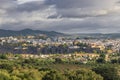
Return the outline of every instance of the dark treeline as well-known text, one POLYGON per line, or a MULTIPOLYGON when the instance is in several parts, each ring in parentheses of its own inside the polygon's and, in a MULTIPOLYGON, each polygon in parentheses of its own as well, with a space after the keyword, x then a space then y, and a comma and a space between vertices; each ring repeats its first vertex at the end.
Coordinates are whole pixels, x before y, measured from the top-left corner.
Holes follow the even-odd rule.
POLYGON ((8 44, 0 45, 0 52, 3 53, 15 53, 20 54, 21 53, 36 54, 41 54, 39 53, 44 54, 58 54, 56 53, 60 54, 65 53, 63 54, 68 53, 80 52, 91 53, 95 53, 93 52, 101 53, 101 50, 98 48, 93 48, 87 44, 80 43, 75 45, 69 46, 65 44, 62 44, 57 46, 53 45, 45 45, 41 47, 39 46, 30 46, 32 45, 26 46, 22 46, 22 44, 8 44), (18 47, 17 48, 17 49, 14 48, 18 47), (76 47, 77 45, 77 49, 76 47))

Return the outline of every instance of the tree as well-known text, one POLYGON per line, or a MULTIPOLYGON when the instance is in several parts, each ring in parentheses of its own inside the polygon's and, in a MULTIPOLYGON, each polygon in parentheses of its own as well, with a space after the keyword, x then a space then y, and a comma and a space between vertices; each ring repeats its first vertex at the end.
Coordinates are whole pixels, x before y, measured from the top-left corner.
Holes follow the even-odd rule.
POLYGON ((120 65, 120 58, 118 58, 118 62, 120 65))
POLYGON ((101 53, 103 54, 100 54, 100 57, 95 61, 98 63, 105 63, 106 62, 105 59, 105 54, 101 53))
POLYGON ((62 59, 58 58, 55 58, 55 63, 62 63, 63 62, 62 59))
POLYGON ((38 70, 34 69, 29 69, 25 68, 27 69, 14 70, 13 70, 11 74, 13 77, 11 78, 15 78, 13 79, 18 78, 16 80, 20 79, 21 80, 41 80, 42 76, 40 72, 38 70))
POLYGON ((66 77, 60 73, 56 71, 51 71, 49 72, 44 76, 42 80, 68 80, 67 77, 66 77))
POLYGON ((118 60, 116 59, 112 59, 111 62, 113 64, 118 63, 118 60))
POLYGON ((7 59, 7 58, 6 54, 0 54, 0 59, 7 59))
POLYGON ((0 80, 10 80, 10 76, 8 72, 5 70, 0 70, 0 80))
POLYGON ((118 72, 116 68, 112 66, 106 65, 101 65, 95 68, 93 68, 93 71, 97 72, 96 73, 101 75, 102 77, 103 75, 104 80, 120 80, 120 75, 119 77, 118 72))
POLYGON ((98 63, 105 63, 105 59, 103 58, 99 58, 95 61, 98 63))
POLYGON ((12 71, 12 69, 13 65, 8 63, 2 63, 4 64, 0 64, 0 69, 4 69, 8 71, 12 71))
POLYGON ((68 77, 69 80, 103 80, 103 77, 90 70, 82 69, 78 69, 80 70, 71 71, 64 74, 68 77))

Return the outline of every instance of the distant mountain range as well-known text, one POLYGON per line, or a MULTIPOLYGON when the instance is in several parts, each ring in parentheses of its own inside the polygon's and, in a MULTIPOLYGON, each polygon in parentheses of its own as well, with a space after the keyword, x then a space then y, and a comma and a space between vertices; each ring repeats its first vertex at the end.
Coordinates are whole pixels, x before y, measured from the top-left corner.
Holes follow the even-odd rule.
POLYGON ((111 39, 120 38, 120 33, 108 33, 104 34, 100 33, 82 33, 80 34, 76 34, 72 35, 72 36, 80 38, 90 38, 103 39, 111 39))
POLYGON ((0 37, 4 37, 13 36, 22 36, 33 35, 37 35, 42 34, 46 35, 50 37, 59 36, 64 36, 64 34, 62 33, 57 32, 53 31, 44 31, 38 30, 26 29, 17 31, 11 30, 6 30, 0 29, 0 37))
POLYGON ((32 35, 36 35, 43 34, 49 37, 62 36, 76 37, 75 38, 77 37, 82 38, 98 38, 96 39, 103 38, 110 38, 108 39, 120 38, 120 33, 112 33, 104 34, 98 33, 94 33, 90 34, 92 33, 87 33, 73 34, 70 35, 58 32, 52 31, 45 31, 39 30, 25 29, 17 31, 13 30, 8 30, 0 29, 0 37, 16 36, 23 36, 32 35))

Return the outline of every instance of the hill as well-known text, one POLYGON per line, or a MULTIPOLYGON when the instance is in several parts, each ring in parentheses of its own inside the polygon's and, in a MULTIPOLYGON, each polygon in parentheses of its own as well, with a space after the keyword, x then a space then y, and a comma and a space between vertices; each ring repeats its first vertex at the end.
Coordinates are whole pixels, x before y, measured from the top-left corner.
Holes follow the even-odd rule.
POLYGON ((72 37, 73 37, 77 38, 75 37, 82 38, 87 38, 90 39, 88 38, 93 39, 113 39, 120 38, 120 33, 109 33, 105 34, 99 33, 81 33, 79 34, 73 34, 72 37))
POLYGON ((23 35, 21 36, 33 35, 37 35, 42 34, 46 35, 50 37, 57 36, 63 36, 65 34, 53 31, 45 31, 37 30, 27 29, 16 31, 10 30, 6 30, 0 29, 0 37, 4 37, 13 36, 19 36, 23 35))

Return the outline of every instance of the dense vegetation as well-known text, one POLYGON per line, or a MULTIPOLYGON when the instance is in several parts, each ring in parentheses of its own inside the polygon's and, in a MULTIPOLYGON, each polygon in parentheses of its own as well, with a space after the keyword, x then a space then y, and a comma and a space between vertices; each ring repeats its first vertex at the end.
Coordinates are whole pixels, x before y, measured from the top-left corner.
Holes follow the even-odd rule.
MULTIPOLYGON (((46 59, 38 58, 40 59, 30 58, 26 59, 21 57, 20 55, 13 55, 17 58, 8 59, 8 55, 12 55, 13 54, 4 55, 6 54, 1 54, 0 57, 0 80, 120 80, 120 78, 119 74, 120 74, 119 70, 120 66, 119 63, 112 64, 110 63, 98 63, 97 61, 94 63, 92 63, 82 64, 78 62, 74 62, 64 61, 58 58, 44 58, 46 59)), ((105 57, 101 55, 102 59, 103 58, 105 57)))

